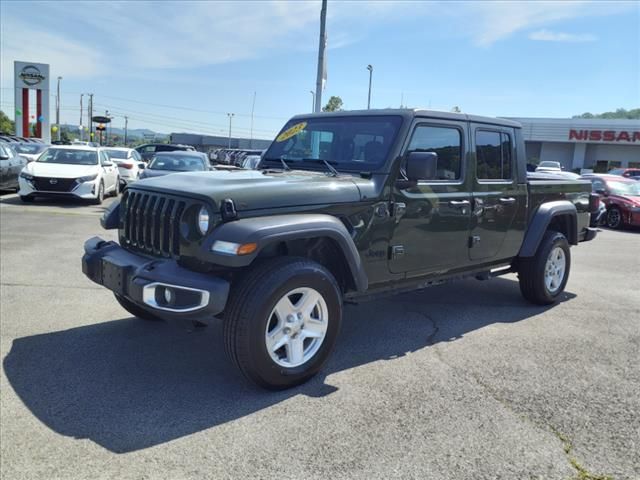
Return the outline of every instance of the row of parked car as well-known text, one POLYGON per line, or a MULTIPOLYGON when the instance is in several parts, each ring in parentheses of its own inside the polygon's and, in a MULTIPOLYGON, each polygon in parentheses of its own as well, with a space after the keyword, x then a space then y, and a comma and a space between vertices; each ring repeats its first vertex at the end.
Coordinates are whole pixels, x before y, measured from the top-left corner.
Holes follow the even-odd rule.
POLYGON ((230 149, 217 149, 210 151, 209 156, 211 162, 217 164, 237 166, 238 167, 248 169, 255 169, 261 160, 264 150, 248 149, 230 149))
POLYGON ((42 145, 42 150, 33 158, 30 153, 18 154, 19 144, 15 142, 0 142, 0 166, 2 173, 0 189, 17 189, 22 202, 32 202, 39 197, 69 197, 87 200, 99 205, 107 195, 117 195, 123 186, 141 179, 159 176, 177 172, 194 171, 203 171, 211 169, 209 160, 205 154, 197 151, 191 147, 165 145, 146 160, 140 150, 148 154, 148 144, 135 149, 118 147, 98 147, 83 143, 75 145, 42 145))

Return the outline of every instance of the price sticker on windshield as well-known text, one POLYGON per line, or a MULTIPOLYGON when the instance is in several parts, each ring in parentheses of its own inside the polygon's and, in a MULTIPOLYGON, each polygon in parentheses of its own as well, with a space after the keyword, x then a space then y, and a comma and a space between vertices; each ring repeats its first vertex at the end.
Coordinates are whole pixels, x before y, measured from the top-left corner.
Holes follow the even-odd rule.
POLYGON ((307 122, 301 122, 291 127, 282 133, 276 138, 276 142, 282 142, 287 140, 297 135, 305 129, 307 125, 307 122))

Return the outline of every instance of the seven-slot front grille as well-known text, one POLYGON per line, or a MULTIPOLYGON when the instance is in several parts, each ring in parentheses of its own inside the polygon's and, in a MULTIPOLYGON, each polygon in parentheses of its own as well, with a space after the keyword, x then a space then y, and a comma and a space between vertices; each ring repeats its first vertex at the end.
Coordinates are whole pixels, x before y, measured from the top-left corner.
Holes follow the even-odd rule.
POLYGON ((125 195, 122 205, 122 220, 121 241, 129 248, 150 254, 168 257, 179 256, 180 252, 180 221, 186 205, 186 201, 166 196, 162 194, 130 190, 125 195))
POLYGON ((40 177, 34 177, 33 180, 34 185, 37 191, 67 192, 71 191, 76 185, 76 178, 62 178, 40 177))

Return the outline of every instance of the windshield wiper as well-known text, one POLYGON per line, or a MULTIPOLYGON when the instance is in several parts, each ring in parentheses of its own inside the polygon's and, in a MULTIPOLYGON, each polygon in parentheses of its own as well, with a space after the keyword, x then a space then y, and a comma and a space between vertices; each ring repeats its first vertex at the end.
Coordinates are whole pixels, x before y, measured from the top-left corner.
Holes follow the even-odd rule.
POLYGON ((330 175, 335 177, 339 175, 339 172, 334 168, 332 164, 338 165, 337 164, 339 163, 335 162, 331 162, 324 159, 318 159, 306 158, 301 160, 304 162, 312 163, 316 163, 318 164, 322 163, 326 166, 329 171, 330 175))
POLYGON ((284 159, 285 156, 283 155, 277 159, 273 158, 265 158, 262 160, 267 161, 273 161, 271 162, 279 161, 282 165, 284 170, 286 171, 290 171, 291 169, 284 159))

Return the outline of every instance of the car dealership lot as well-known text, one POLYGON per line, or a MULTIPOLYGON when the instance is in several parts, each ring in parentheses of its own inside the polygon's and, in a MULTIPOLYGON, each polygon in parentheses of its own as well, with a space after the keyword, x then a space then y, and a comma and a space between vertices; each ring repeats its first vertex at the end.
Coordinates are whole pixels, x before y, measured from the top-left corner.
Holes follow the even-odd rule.
POLYGON ((13 195, 0 196, 1 354, 2 359, 0 453, 2 478, 436 478, 571 478, 579 473, 570 460, 593 474, 632 479, 640 477, 640 350, 639 231, 602 231, 596 239, 573 250, 572 274, 562 302, 552 308, 533 307, 521 298, 514 275, 486 282, 470 280, 347 308, 339 343, 323 374, 297 389, 276 393, 259 390, 244 382, 224 356, 219 322, 203 329, 133 319, 119 307, 109 292, 86 279, 79 268, 83 241, 96 234, 114 240, 116 234, 99 229, 99 216, 112 199, 97 207, 71 201, 22 203, 13 195))

